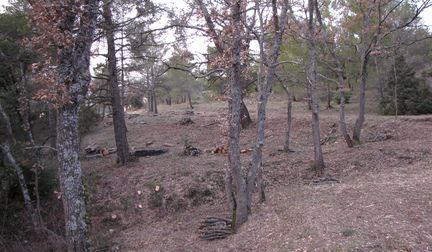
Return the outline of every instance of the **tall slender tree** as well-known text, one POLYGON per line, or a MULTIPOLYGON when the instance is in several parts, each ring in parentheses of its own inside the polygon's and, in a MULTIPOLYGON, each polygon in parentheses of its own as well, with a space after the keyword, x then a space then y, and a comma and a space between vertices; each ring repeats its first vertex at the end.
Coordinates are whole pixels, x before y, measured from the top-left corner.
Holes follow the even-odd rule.
POLYGON ((113 22, 113 18, 111 9, 112 7, 112 0, 104 0, 103 11, 105 33, 107 41, 107 46, 108 54, 107 52, 108 66, 108 80, 110 89, 111 101, 113 116, 114 133, 117 150, 118 162, 123 165, 130 160, 129 146, 127 138, 127 131, 124 113, 124 109, 122 105, 122 100, 120 92, 118 77, 117 63, 115 41, 115 25, 113 22))
POLYGON ((312 110, 312 126, 313 134, 314 156, 314 168, 317 172, 321 174, 324 169, 324 160, 321 146, 320 137, 319 98, 317 92, 317 48, 316 27, 314 19, 315 9, 317 5, 316 0, 308 0, 308 5, 307 34, 308 52, 309 56, 307 70, 307 86, 310 103, 312 110))

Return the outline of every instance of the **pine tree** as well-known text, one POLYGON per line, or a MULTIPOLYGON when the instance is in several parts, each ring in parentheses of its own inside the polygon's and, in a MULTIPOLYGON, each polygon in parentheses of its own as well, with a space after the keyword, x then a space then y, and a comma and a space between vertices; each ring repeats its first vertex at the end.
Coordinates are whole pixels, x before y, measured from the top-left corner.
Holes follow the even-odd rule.
POLYGON ((380 103, 380 111, 385 115, 392 115, 396 113, 396 109, 395 105, 397 102, 397 113, 400 115, 410 115, 427 114, 432 113, 432 92, 426 87, 421 87, 421 80, 415 77, 415 72, 413 67, 407 64, 403 56, 400 56, 395 59, 395 69, 390 70, 388 74, 388 81, 384 96, 380 103))

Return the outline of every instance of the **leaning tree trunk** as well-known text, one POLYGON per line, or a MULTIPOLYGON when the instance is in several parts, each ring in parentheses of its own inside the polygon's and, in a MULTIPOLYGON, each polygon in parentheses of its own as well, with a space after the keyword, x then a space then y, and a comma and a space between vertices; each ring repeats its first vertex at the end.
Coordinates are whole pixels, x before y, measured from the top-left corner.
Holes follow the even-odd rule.
POLYGON ((347 126, 345 116, 345 105, 346 101, 345 92, 345 68, 340 59, 337 55, 334 49, 329 43, 327 37, 327 32, 323 24, 320 10, 317 1, 315 1, 315 9, 317 16, 318 21, 321 26, 322 31, 324 36, 325 45, 328 50, 335 61, 338 70, 337 72, 338 80, 337 85, 338 83, 338 89, 340 98, 339 121, 339 126, 342 134, 348 147, 353 147, 353 142, 347 131, 347 126))
POLYGON ((32 204, 30 195, 24 175, 22 169, 18 163, 13 155, 11 147, 11 142, 15 143, 9 118, 3 109, 2 105, 0 103, 0 120, 5 127, 4 132, 5 135, 4 139, 0 144, 0 149, 3 154, 4 159, 9 165, 13 167, 17 176, 19 186, 20 186, 23 198, 26 211, 29 217, 34 228, 37 229, 41 227, 41 219, 32 204))
MULTIPOLYGON (((252 194, 256 180, 260 191, 260 201, 265 201, 265 196, 261 179, 257 179, 257 174, 261 178, 262 172, 261 173, 262 157, 262 149, 264 145, 265 137, 265 133, 266 111, 268 98, 271 90, 274 78, 281 45, 284 28, 287 20, 287 6, 286 2, 281 12, 281 19, 279 24, 276 6, 276 1, 273 1, 273 18, 275 29, 275 35, 269 60, 269 64, 264 82, 262 77, 264 70, 263 68, 266 57, 264 53, 264 47, 263 45, 264 41, 260 41, 261 62, 258 77, 258 87, 259 91, 258 108, 258 120, 256 142, 252 157, 251 166, 248 172, 247 182, 248 200, 248 208, 251 209, 252 199, 252 194)), ((261 27, 263 27, 262 23, 261 27)))
POLYGON ((339 74, 338 81, 339 86, 338 89, 340 98, 339 117, 339 127, 343 136, 345 141, 350 148, 354 147, 354 144, 348 132, 347 127, 345 115, 345 105, 346 101, 345 92, 345 88, 343 74, 339 74))
POLYGON ((110 0, 105 0, 104 5, 103 11, 103 15, 105 20, 105 29, 107 42, 108 52, 108 61, 109 81, 111 89, 111 101, 113 109, 113 121, 116 145, 117 149, 118 162, 123 166, 130 158, 129 148, 126 131, 127 131, 125 120, 124 111, 121 98, 117 74, 117 64, 114 33, 114 25, 112 21, 111 2, 110 0))
POLYGON ((313 134, 314 156, 314 167, 318 174, 322 174, 324 167, 324 162, 320 140, 320 132, 319 109, 319 99, 317 93, 316 87, 317 83, 316 78, 317 75, 316 70, 316 60, 317 56, 315 27, 313 18, 314 14, 315 0, 309 0, 308 7, 309 11, 308 30, 308 42, 309 58, 307 75, 308 81, 308 90, 312 112, 312 126, 313 134))
POLYGON ((244 129, 248 128, 251 123, 252 123, 252 119, 251 118, 248 110, 242 98, 241 99, 240 111, 241 121, 241 128, 244 129))

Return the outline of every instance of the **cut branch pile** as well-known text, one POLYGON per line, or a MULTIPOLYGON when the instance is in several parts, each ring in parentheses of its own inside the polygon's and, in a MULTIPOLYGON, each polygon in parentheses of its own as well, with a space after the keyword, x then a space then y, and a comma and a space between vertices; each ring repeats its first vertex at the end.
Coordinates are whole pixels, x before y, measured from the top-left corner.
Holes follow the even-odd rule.
POLYGON ((102 148, 98 145, 94 144, 91 144, 84 149, 85 153, 85 158, 88 159, 104 157, 111 154, 116 153, 116 149, 114 148, 102 148))
POLYGON ((231 220, 223 218, 215 217, 208 217, 202 221, 200 226, 199 229, 199 234, 201 239, 212 241, 212 240, 223 239, 227 237, 228 235, 232 234, 232 229, 231 220))
POLYGON ((191 118, 187 117, 183 118, 179 121, 180 126, 181 125, 187 125, 192 124, 194 123, 191 118))

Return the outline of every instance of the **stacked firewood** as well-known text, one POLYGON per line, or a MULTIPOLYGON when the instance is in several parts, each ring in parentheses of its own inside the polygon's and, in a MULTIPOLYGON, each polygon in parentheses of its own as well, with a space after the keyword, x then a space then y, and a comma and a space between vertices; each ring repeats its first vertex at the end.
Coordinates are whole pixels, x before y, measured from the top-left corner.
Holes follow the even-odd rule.
POLYGON ((223 218, 215 217, 208 217, 202 221, 200 226, 199 229, 200 238, 202 239, 212 241, 210 240, 222 239, 226 238, 228 235, 232 234, 232 224, 231 220, 223 218))

